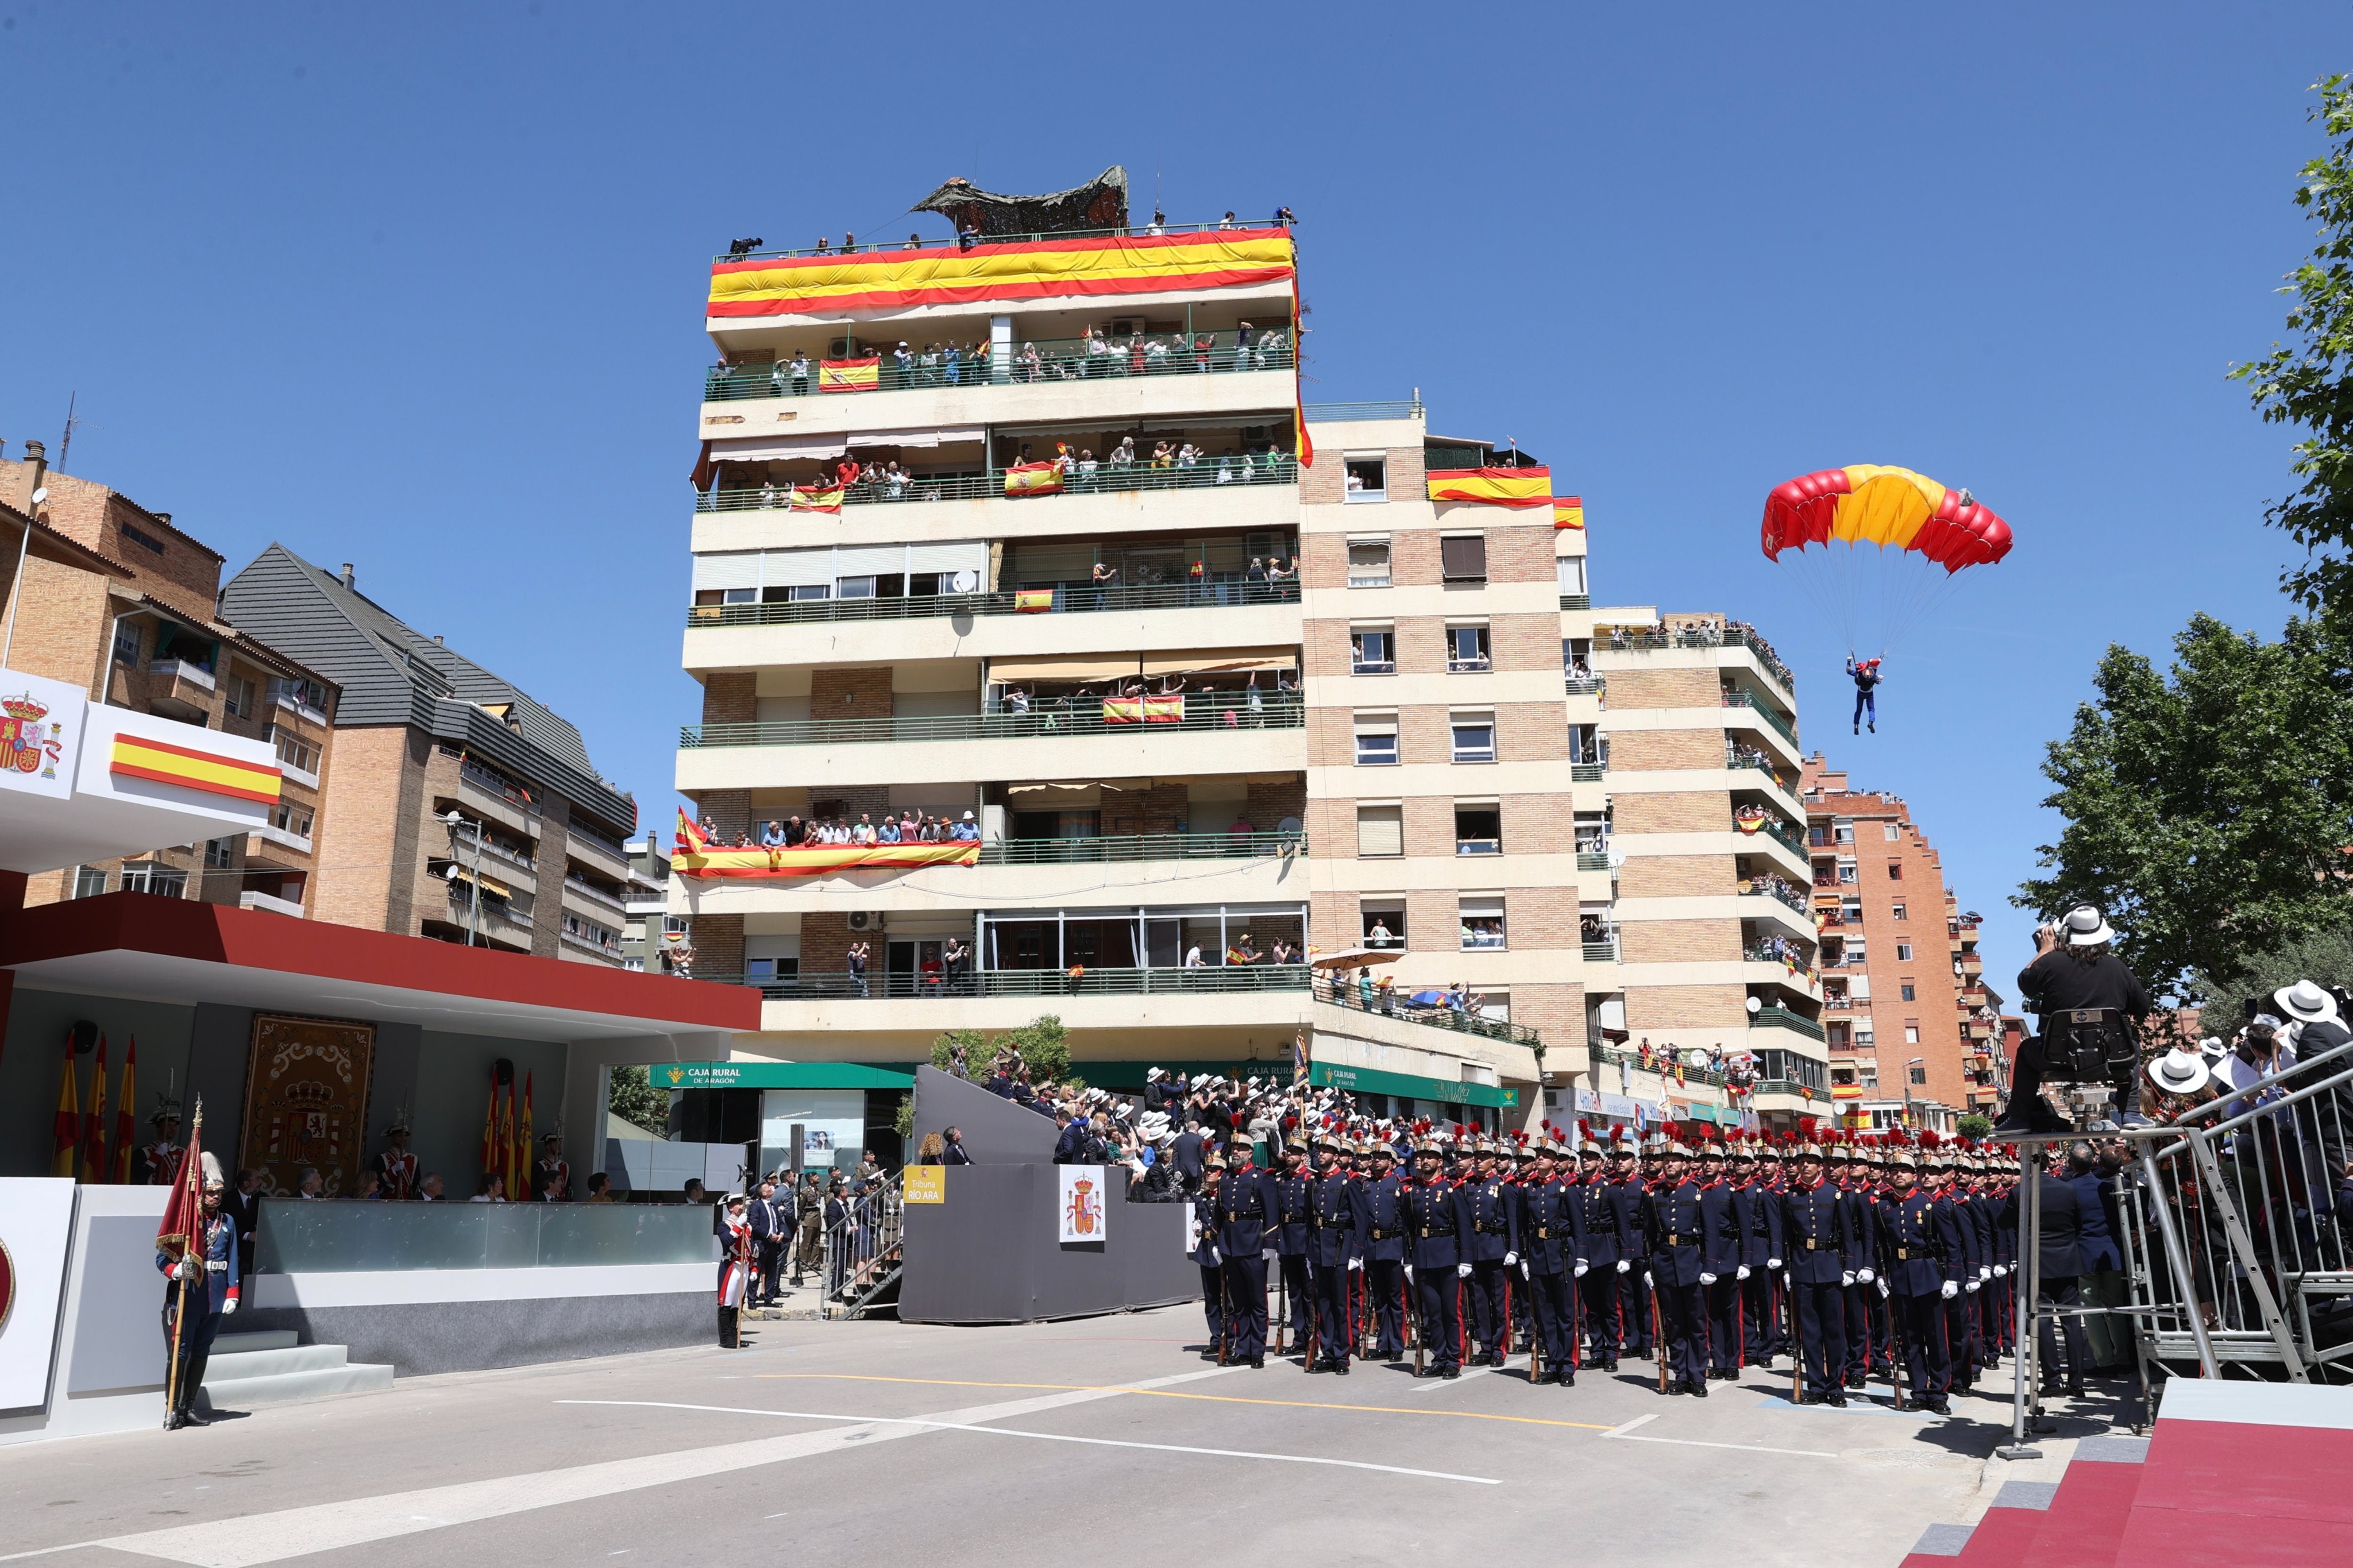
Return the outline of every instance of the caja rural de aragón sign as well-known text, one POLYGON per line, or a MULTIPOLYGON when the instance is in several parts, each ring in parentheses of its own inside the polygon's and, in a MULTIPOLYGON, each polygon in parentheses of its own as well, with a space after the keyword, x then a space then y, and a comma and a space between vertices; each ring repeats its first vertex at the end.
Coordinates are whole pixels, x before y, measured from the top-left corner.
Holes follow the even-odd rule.
POLYGON ((1512 1110, 1519 1104, 1518 1089, 1465 1081, 1442 1080, 1376 1069, 1319 1062, 1310 1067, 1311 1086, 1337 1088, 1351 1092, 1386 1094, 1452 1104, 1512 1110))

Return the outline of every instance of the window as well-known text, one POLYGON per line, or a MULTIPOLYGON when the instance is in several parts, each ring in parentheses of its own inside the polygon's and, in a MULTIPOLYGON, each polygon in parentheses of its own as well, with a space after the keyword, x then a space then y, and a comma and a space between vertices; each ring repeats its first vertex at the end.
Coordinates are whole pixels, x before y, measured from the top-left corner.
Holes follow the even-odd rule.
POLYGON ((1910 982, 1904 982, 1899 986, 1901 1001, 1912 1002, 1916 1000, 1915 984, 1910 982))
POLYGON ((237 838, 231 837, 208 840, 206 845, 205 864, 207 868, 228 868, 234 866, 234 858, 237 838))
MULTIPOLYGON (((1866 974, 1852 976, 1851 984, 1852 994, 1858 1003, 1867 1003, 1871 998, 1870 977, 1866 974)), ((1851 963, 1856 961, 1851 953, 1851 963)))
POLYGON ((1905 904, 1897 901, 1892 907, 1892 919, 1898 921, 1907 921, 1908 913, 1905 904))
POLYGON ((1867 1051, 1875 1048, 1874 1025, 1870 1019, 1858 1020, 1855 1028, 1855 1048, 1859 1051, 1867 1051))
POLYGON ((1913 943, 1899 942, 1896 945, 1896 956, 1899 962, 1912 962, 1914 955, 1913 943))
POLYGON ((107 872, 100 867, 82 866, 76 869, 70 897, 78 899, 102 895, 106 892, 107 872))
POLYGON ((255 710, 256 689, 253 681, 247 678, 232 676, 227 682, 224 707, 226 714, 237 717, 250 717, 255 710))
POLYGON ((1591 724, 1573 724, 1568 727, 1572 764, 1596 764, 1605 761, 1605 756, 1598 726, 1591 724))
POLYGON ((1879 1085, 1875 1066, 1861 1071, 1860 1087, 1875 1089, 1879 1085))
POLYGON ((324 707, 324 689, 306 679, 292 678, 271 678, 268 683, 267 692, 269 700, 323 711, 324 707))
POLYGON ((1397 857, 1403 855, 1402 808, 1400 804, 1360 805, 1357 809, 1358 844, 1357 853, 1360 858, 1397 857))
POLYGON ((1860 965, 1867 962, 1867 938, 1860 933, 1848 938, 1845 944, 1846 963, 1860 965))
POLYGON ((1915 1086, 1925 1086, 1926 1082, 1926 1065, 1911 1066, 1908 1074, 1911 1083, 1915 1086))
POLYGON ((1355 721, 1356 762, 1358 766, 1378 766, 1396 765, 1399 762, 1398 721, 1394 715, 1357 715, 1355 721))
POLYGON ((1919 1027, 1915 1025, 1906 1025, 1904 1031, 1905 1045, 1916 1045, 1920 1043, 1919 1027))
POLYGON ((1488 626, 1482 625, 1450 626, 1446 629, 1449 671, 1486 671, 1492 668, 1490 653, 1490 633, 1488 626))
POLYGON ((1465 713, 1451 716, 1451 760, 1459 763, 1485 763, 1496 761, 1495 749, 1494 719, 1491 713, 1465 713))
POLYGON ((1859 880, 1859 868, 1856 861, 1847 858, 1841 858, 1837 863, 1837 879, 1841 884, 1856 884, 1859 880))
POLYGON ((1458 804, 1455 809, 1456 852, 1458 856, 1501 854, 1499 805, 1493 804, 1458 804))
POLYGON ((1890 879, 1901 880, 1902 877, 1902 865, 1900 861, 1890 861, 1887 868, 1890 879))
POLYGON ((117 625, 114 634, 111 655, 115 661, 135 666, 139 663, 142 644, 142 635, 140 627, 134 623, 123 622, 117 625))
POLYGON ((1345 487, 1344 500, 1348 503, 1386 501, 1386 458, 1381 457, 1350 457, 1344 459, 1345 487))
POLYGON ((1442 581, 1452 585, 1482 585, 1487 581, 1485 542, 1482 534, 1440 537, 1442 581))
POLYGON ((1504 900, 1502 895, 1466 895, 1461 897, 1459 902, 1461 949, 1467 951, 1505 948, 1504 900))
POLYGON ((316 776, 320 756, 319 746, 273 723, 267 731, 268 737, 272 740, 276 753, 282 765, 316 776))
POLYGON ((298 837, 310 838, 313 819, 312 810, 288 800, 282 800, 271 812, 269 819, 271 825, 298 837))
POLYGON ((1377 950, 1397 950, 1405 947, 1407 932, 1405 900, 1401 898, 1367 898, 1360 900, 1362 940, 1366 947, 1377 950))
POLYGON ((863 599, 876 597, 876 578, 871 575, 847 576, 838 579, 836 586, 836 597, 842 599, 863 599))
POLYGON ((151 862, 125 863, 122 872, 122 889, 126 891, 141 891, 169 898, 180 898, 185 895, 187 875, 186 871, 151 862))
POLYGON ((121 534, 126 541, 138 544, 158 555, 164 554, 164 546, 162 542, 134 526, 125 523, 121 526, 121 534))
POLYGON ((1556 571, 1559 594, 1563 595, 1584 595, 1587 591, 1586 559, 1580 556, 1564 556, 1556 558, 1556 571))
POLYGON ((1832 841, 1837 844, 1852 844, 1855 841, 1854 835, 1854 824, 1851 818, 1835 818, 1832 825, 1832 841))
POLYGON ((1352 674, 1390 674, 1395 672, 1395 645, 1393 629, 1386 627, 1367 628, 1351 631, 1352 674))
POLYGON ((1901 829, 1899 824, 1893 822, 1883 823, 1883 839, 1888 842, 1901 842, 1901 829))
POLYGON ((1348 544, 1348 585, 1353 588, 1386 587, 1391 584, 1390 544, 1387 538, 1371 540, 1351 540, 1348 544))

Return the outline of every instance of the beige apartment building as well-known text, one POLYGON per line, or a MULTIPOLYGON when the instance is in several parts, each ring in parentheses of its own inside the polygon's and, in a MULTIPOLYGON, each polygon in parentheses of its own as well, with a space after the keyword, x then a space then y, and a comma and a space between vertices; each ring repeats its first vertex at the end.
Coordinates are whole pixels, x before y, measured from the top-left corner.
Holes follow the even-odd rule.
POLYGON ((1832 1077, 1842 1114, 1862 1128, 1905 1124, 1948 1132, 1962 1113, 1991 1113, 1999 1095, 1994 1049, 2000 1028, 2000 1000, 1984 985, 1976 917, 1963 914, 1945 882, 1939 857, 1899 795, 1853 789, 1846 771, 1831 769, 1820 752, 1805 759, 1804 783, 1814 899, 1823 931, 1821 965, 1832 1077))
MULTIPOLYGON (((152 510, 106 485, 47 468, 43 443, 27 440, 21 459, 0 460, 0 503, 36 524, 8 639, 7 667, 80 686, 92 700, 271 744, 282 773, 280 794, 259 829, 120 859, 93 862, 31 877, 25 899, 30 905, 129 889, 302 916, 315 911, 318 838, 325 821, 322 783, 329 768, 339 690, 314 669, 221 617, 216 606, 223 557, 175 525, 170 512, 152 510)), ((15 574, 14 551, 0 564, 0 584, 15 574)))
POLYGON ((331 718, 332 762, 321 814, 313 919, 622 968, 630 862, 623 843, 637 824, 635 801, 596 772, 575 727, 503 679, 408 626, 361 592, 352 565, 332 574, 273 543, 221 590, 221 616, 326 673, 340 695, 331 718))

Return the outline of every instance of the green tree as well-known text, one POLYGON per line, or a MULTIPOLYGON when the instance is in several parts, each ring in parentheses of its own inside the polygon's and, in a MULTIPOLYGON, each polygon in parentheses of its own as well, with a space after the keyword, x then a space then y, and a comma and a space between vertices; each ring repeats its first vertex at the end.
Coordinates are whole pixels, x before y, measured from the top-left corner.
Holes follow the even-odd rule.
POLYGON ((641 1065, 616 1066, 609 1076, 608 1111, 656 1138, 665 1138, 668 1132, 669 1094, 652 1087, 647 1068, 641 1065))
POLYGON ((2266 422, 2289 425, 2307 432, 2295 447, 2293 471, 2303 482, 2299 490, 2269 509, 2267 519, 2307 548, 2306 563, 2284 575, 2284 582, 2307 606, 2347 605, 2353 597, 2353 563, 2344 552, 2353 546, 2353 85, 2340 73, 2314 84, 2321 100, 2309 118, 2324 125, 2329 150, 2305 164, 2294 200, 2312 218, 2316 231, 2312 253, 2279 290, 2292 299, 2285 324, 2298 341, 2231 370, 2231 376, 2248 384, 2253 404, 2266 422))
POLYGON ((1961 1116, 1956 1120, 1955 1130, 1959 1136, 1976 1139, 1982 1139, 1989 1136, 1992 1131, 1993 1123, 1989 1118, 1980 1113, 1972 1112, 1961 1116))
POLYGON ((2279 1013, 2271 994, 2305 978, 2325 984, 2353 984, 2353 921, 2323 926, 2289 939, 2247 959, 2238 975, 2221 982, 2202 973, 2194 977, 2190 994, 2201 1008, 2201 1031, 2227 1039, 2245 1014, 2245 1004, 2257 1001, 2257 1010, 2279 1013))
POLYGON ((1071 1083, 1068 1031, 1057 1015, 1043 1015, 1008 1032, 995 1042, 998 1048, 1014 1048, 1028 1069, 1033 1083, 1050 1080, 1071 1083))
POLYGON ((931 1063, 937 1070, 950 1070, 955 1048, 960 1046, 964 1047, 968 1068, 976 1071, 984 1070, 989 1063, 989 1047, 982 1031, 974 1029, 954 1029, 936 1037, 931 1046, 931 1063))
MULTIPOLYGON (((902 1143, 902 1148, 913 1139, 915 1112, 913 1093, 908 1092, 902 1095, 894 1114, 894 1128, 902 1143)), ((904 1151, 912 1158, 912 1151, 904 1151)))
POLYGON ((2175 663, 2161 674, 2147 658, 2112 645, 2095 674, 2095 700, 2079 707, 2071 734, 2049 746, 2042 771, 2058 788, 2043 801, 2067 819, 2057 842, 2039 850, 2047 876, 2028 879, 2011 901, 2050 917, 2080 901, 2101 906, 2118 932, 2118 952, 2160 998, 2188 995, 2193 972, 2220 986, 2236 983, 2257 955, 2349 917, 2345 847, 2353 844, 2353 647, 2332 617, 2291 618, 2280 641, 2268 643, 2200 614, 2174 639, 2175 663))

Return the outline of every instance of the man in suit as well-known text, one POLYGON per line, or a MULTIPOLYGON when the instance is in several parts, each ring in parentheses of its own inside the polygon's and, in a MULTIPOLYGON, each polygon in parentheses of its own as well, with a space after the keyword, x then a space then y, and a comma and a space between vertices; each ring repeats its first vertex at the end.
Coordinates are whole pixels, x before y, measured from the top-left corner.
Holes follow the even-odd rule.
POLYGON ((1226 1345, 1225 1279, 1218 1243, 1216 1207, 1227 1164, 1222 1156, 1211 1151, 1206 1158, 1198 1199, 1193 1210, 1193 1234, 1189 1254, 1200 1271, 1206 1321, 1209 1342, 1203 1353, 1208 1360, 1219 1360, 1226 1345))
POLYGON ((1170 1156, 1177 1171, 1184 1178, 1187 1190, 1197 1190, 1200 1187, 1204 1166, 1205 1142, 1198 1115, 1187 1118, 1184 1131, 1176 1137, 1170 1147, 1170 1156))
MULTIPOLYGON (((2084 1268, 2081 1247, 2082 1202, 2076 1190, 2050 1169, 2040 1169, 2022 1179, 2037 1183, 2035 1195, 2040 1210, 2038 1304, 2069 1309, 2081 1305, 2079 1280, 2084 1268)), ((2063 1319, 2067 1353, 2065 1392, 2071 1396, 2082 1396, 2089 1350, 2081 1318, 2070 1316, 2063 1319)), ((2042 1388, 2045 1394, 2060 1393, 2059 1366, 2052 1324, 2047 1317, 2038 1324, 2038 1348, 2042 1368, 2042 1388)), ((2012 1194, 2005 1207, 2005 1217, 2022 1213, 2023 1191, 2012 1194)), ((2054 1147, 2046 1157, 2054 1165, 2063 1163, 2065 1155, 2054 1147)))
POLYGON ((1707 1397, 1707 1332, 1704 1287, 1716 1279, 1709 1239, 1704 1234, 1700 1184, 1694 1177, 1689 1146, 1672 1135, 1664 1147, 1662 1174, 1648 1194, 1643 1211, 1647 1227, 1649 1283, 1655 1294, 1672 1381, 1670 1394, 1707 1397))
MULTIPOLYGON (((2124 1305, 2121 1253, 2109 1221, 2116 1205, 2109 1177, 2101 1171, 2096 1152, 2087 1141, 2068 1145, 2066 1167, 2061 1177, 2076 1194, 2079 1226, 2078 1246, 2084 1277, 2078 1286, 2087 1304, 2113 1308, 2124 1305)), ((2104 1373, 2120 1370, 2132 1352, 2129 1341, 2120 1342, 2116 1320, 2095 1316, 2083 1321, 2092 1366, 2104 1373)))
POLYGON ((1503 1366, 1509 1329, 1508 1284, 1522 1248, 1514 1222, 1515 1205, 1507 1174, 1498 1168, 1498 1152, 1493 1142, 1482 1135, 1469 1147, 1475 1162, 1461 1189, 1470 1212, 1467 1259, 1473 1265, 1466 1293, 1471 1302, 1470 1337, 1477 1348, 1470 1364, 1503 1366))
POLYGON ((751 1306, 772 1305, 777 1300, 779 1269, 786 1227, 775 1200, 776 1189, 772 1181, 762 1183, 747 1206, 746 1217, 753 1247, 754 1270, 751 1282, 751 1306))

